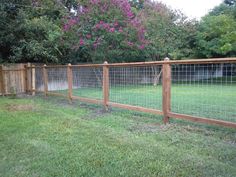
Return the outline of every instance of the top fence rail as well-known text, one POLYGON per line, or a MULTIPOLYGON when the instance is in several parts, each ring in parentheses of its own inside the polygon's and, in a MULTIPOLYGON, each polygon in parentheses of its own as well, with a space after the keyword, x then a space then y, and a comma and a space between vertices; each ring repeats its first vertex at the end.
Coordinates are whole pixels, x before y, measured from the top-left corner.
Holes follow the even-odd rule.
MULTIPOLYGON (((172 64, 209 64, 228 63, 236 63, 236 58, 215 58, 211 59, 194 59, 188 60, 190 59, 182 60, 176 60, 162 61, 158 61, 140 62, 120 63, 112 63, 104 64, 108 67, 113 67, 138 66, 148 66, 153 65, 172 64)), ((102 67, 105 65, 103 64, 80 64, 76 65, 71 65, 71 67, 102 67)), ((66 66, 67 65, 47 65, 46 68, 58 68, 66 66)), ((43 65, 41 66, 28 66, 28 68, 39 68, 43 67, 43 65)))

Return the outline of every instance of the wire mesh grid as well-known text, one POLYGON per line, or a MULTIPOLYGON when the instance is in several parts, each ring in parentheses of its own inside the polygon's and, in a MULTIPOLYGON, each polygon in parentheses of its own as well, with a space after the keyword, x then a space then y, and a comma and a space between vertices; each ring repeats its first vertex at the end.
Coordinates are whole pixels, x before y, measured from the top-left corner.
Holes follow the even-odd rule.
POLYGON ((48 81, 48 92, 58 93, 60 94, 67 95, 68 93, 68 84, 67 71, 67 67, 65 66, 61 66, 63 67, 47 67, 48 81))
POLYGON ((72 66, 73 88, 72 93, 73 91, 73 96, 86 97, 84 98, 99 99, 99 100, 103 99, 102 85, 103 83, 103 68, 101 67, 80 67, 74 66, 73 68, 72 66))
POLYGON ((172 76, 171 99, 171 106, 172 112, 197 116, 217 119, 229 121, 236 122, 236 64, 229 64, 190 64, 172 65, 172 76))
POLYGON ((116 67, 110 67, 109 70, 110 94, 110 98, 108 99, 112 102, 137 106, 148 108, 157 109, 162 110, 162 93, 161 78, 162 66, 155 65, 153 66, 138 66, 116 67))
POLYGON ((41 67, 36 67, 35 70, 35 89, 36 91, 40 91, 40 92, 44 91, 44 85, 43 72, 43 68, 41 67))

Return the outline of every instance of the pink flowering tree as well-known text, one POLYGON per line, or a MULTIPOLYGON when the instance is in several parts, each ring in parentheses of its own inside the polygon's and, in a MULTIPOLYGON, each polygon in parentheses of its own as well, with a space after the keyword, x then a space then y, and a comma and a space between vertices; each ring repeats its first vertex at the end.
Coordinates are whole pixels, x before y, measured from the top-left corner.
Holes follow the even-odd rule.
POLYGON ((131 9, 132 9, 128 0, 89 0, 85 2, 81 0, 78 4, 78 8, 76 14, 71 16, 65 17, 64 22, 63 29, 66 34, 66 40, 64 41, 69 41, 68 45, 69 45, 73 52, 79 53, 79 56, 83 58, 85 62, 100 62, 106 60, 110 62, 120 62, 129 60, 130 61, 137 61, 143 54, 149 42, 145 38, 146 31, 141 22, 134 14, 131 9))

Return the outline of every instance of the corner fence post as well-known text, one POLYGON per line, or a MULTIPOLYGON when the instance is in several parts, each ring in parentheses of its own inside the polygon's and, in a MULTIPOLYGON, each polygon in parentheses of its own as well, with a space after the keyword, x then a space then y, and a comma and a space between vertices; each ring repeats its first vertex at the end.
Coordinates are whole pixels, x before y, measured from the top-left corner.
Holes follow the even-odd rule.
POLYGON ((48 75, 46 65, 46 63, 43 67, 43 74, 44 88, 44 92, 45 98, 47 96, 48 92, 48 75))
MULTIPOLYGON (((162 77, 162 107, 164 116, 163 120, 165 124, 169 122, 169 113, 171 110, 171 64, 167 63, 164 63, 162 67, 163 72, 162 77)), ((165 58, 164 61, 167 62, 171 60, 169 58, 165 58)))
POLYGON ((109 70, 108 63, 109 62, 105 61, 103 67, 103 102, 105 110, 108 111, 109 94, 109 70))
POLYGON ((72 103, 72 96, 73 82, 73 76, 71 64, 69 63, 67 67, 67 73, 68 87, 68 97, 69 103, 72 103))
POLYGON ((4 74, 3 67, 4 66, 0 65, 0 90, 3 97, 5 94, 5 87, 4 74))

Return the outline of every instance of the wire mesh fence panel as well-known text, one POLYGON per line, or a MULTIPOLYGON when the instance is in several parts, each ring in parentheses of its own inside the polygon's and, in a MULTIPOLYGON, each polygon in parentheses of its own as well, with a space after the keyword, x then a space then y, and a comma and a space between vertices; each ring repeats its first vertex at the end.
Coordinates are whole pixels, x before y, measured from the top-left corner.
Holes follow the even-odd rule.
POLYGON ((49 92, 57 93, 65 95, 69 94, 68 93, 68 86, 67 71, 67 67, 65 66, 61 66, 63 67, 47 67, 48 81, 48 92, 51 93, 49 92))
POLYGON ((40 92, 44 91, 44 85, 43 72, 43 68, 41 67, 36 67, 35 70, 35 89, 36 91, 40 91, 40 92))
POLYGON ((172 112, 210 118, 229 121, 236 122, 236 64, 188 64, 172 65, 172 71, 171 102, 171 106, 172 112))
POLYGON ((103 99, 102 85, 103 83, 103 68, 101 67, 78 67, 74 66, 73 68, 72 66, 73 87, 73 91, 72 89, 73 96, 77 96, 87 98, 95 99, 99 99, 99 100, 103 99))
POLYGON ((154 66, 138 66, 116 67, 110 67, 109 70, 110 94, 110 99, 109 97, 110 102, 132 105, 133 106, 138 106, 148 108, 157 109, 162 110, 162 93, 161 78, 162 66, 156 65, 154 66))

